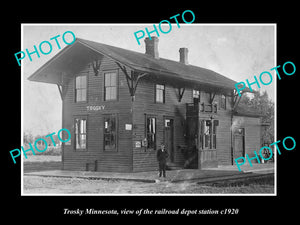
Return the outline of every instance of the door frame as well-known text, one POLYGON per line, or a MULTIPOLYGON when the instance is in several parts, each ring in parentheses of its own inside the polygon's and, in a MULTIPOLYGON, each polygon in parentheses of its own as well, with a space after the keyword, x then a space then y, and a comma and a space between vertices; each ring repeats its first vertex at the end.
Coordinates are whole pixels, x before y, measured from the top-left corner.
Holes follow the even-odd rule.
POLYGON ((242 146, 242 156, 239 157, 245 157, 245 152, 246 154, 245 147, 245 128, 243 127, 238 127, 237 129, 236 127, 236 131, 238 129, 242 129, 243 131, 243 133, 241 134, 236 134, 234 129, 233 134, 233 148, 232 161, 233 163, 235 159, 235 155, 236 151, 235 146, 236 136, 242 136, 243 145, 242 146))
MULTIPOLYGON (((204 142, 203 144, 204 139, 202 135, 203 135, 201 129, 201 121, 204 121, 205 124, 207 120, 211 121, 211 125, 213 130, 213 121, 216 120, 220 120, 218 116, 212 116, 212 114, 205 114, 207 115, 203 115, 199 116, 198 121, 198 135, 197 139, 198 157, 198 169, 209 168, 213 168, 218 166, 218 160, 217 155, 218 145, 216 145, 216 148, 204 148, 204 142), (202 138, 202 142, 201 143, 200 138, 202 138)), ((211 138, 213 138, 213 132, 212 130, 211 138)), ((217 142, 217 137, 216 140, 217 142)))
POLYGON ((173 150, 169 151, 169 156, 168 160, 171 164, 172 163, 175 161, 175 147, 174 149, 175 142, 174 144, 175 140, 175 125, 174 127, 175 121, 174 116, 163 116, 163 141, 166 146, 166 131, 165 120, 170 119, 168 120, 173 120, 172 127, 172 144, 171 149, 173 150))

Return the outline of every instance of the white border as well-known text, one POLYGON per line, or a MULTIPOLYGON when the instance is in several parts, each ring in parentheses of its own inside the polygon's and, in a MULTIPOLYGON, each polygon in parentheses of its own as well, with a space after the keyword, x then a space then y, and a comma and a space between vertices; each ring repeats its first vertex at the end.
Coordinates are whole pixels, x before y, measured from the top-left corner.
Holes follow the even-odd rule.
MULTIPOLYGON (((275 158, 274 167, 274 193, 268 194, 255 194, 251 193, 239 194, 222 194, 218 193, 214 194, 91 194, 41 194, 28 194, 23 192, 23 156, 21 153, 21 196, 277 196, 277 153, 278 152, 274 151, 275 158)), ((214 23, 193 23, 191 24, 180 24, 180 26, 274 26, 274 67, 277 66, 277 23, 228 23, 224 24, 214 23)), ((149 25, 154 25, 150 23, 130 23, 126 24, 108 23, 99 24, 80 23, 39 23, 41 24, 33 23, 21 23, 21 49, 23 49, 23 27, 27 25, 34 26, 48 25, 55 26, 132 26, 136 25, 140 26, 149 25)), ((21 66, 21 143, 23 147, 23 90, 24 92, 23 85, 24 73, 23 66, 21 66)), ((274 126, 275 134, 274 141, 277 141, 277 85, 277 79, 275 79, 274 96, 275 122, 274 126)))
MULTIPOLYGON (((21 60, 21 142, 20 142, 22 147, 23 145, 24 136, 23 127, 23 111, 24 113, 23 104, 23 100, 24 94, 23 96, 24 90, 24 86, 23 82, 24 78, 24 73, 23 64, 21 60)), ((23 176, 24 172, 23 167, 23 155, 21 154, 21 188, 21 196, 24 195, 23 190, 24 185, 23 182, 23 176)), ((24 49, 23 42, 23 24, 21 24, 21 49, 24 49)), ((21 152, 21 148, 20 146, 20 150, 21 152)))

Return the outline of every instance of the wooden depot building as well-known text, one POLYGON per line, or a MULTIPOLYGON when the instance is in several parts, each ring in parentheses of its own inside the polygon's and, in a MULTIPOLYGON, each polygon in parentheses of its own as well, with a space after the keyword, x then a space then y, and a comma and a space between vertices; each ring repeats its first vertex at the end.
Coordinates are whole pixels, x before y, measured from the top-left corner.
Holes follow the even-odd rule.
POLYGON ((35 81, 56 84, 60 93, 62 101, 62 127, 67 129, 71 132, 72 136, 70 141, 62 145, 62 169, 67 170, 112 171, 123 172, 151 171, 157 169, 156 150, 160 147, 160 143, 164 142, 170 154, 168 164, 170 168, 203 168, 235 164, 234 159, 245 155, 254 156, 253 151, 261 148, 261 118, 256 114, 250 113, 238 107, 239 99, 234 86, 236 82, 213 71, 188 64, 188 48, 179 48, 179 62, 159 57, 157 37, 145 38, 146 50, 144 54, 104 44, 78 38, 72 45, 67 46, 29 77, 29 81, 35 81))

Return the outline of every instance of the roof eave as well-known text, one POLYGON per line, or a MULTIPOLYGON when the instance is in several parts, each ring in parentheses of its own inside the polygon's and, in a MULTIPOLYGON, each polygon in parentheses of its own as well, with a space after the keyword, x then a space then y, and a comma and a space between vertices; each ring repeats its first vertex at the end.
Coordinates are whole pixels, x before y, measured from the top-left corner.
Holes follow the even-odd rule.
MULTIPOLYGON (((80 39, 81 38, 76 38, 76 42, 71 45, 67 46, 58 53, 30 76, 27 79, 31 81, 43 82, 48 83, 59 84, 60 80, 58 78, 54 79, 53 76, 49 79, 46 79, 46 76, 41 73, 46 70, 49 66, 70 49, 76 47, 78 43, 86 47, 94 52, 105 56, 133 70, 139 71, 144 73, 155 74, 167 77, 171 79, 176 79, 181 82, 186 82, 195 83, 200 86, 204 85, 208 86, 212 88, 219 88, 229 90, 233 90, 235 89, 234 85, 210 83, 188 78, 189 77, 181 78, 185 74, 180 74, 168 71, 155 69, 155 68, 144 67, 140 65, 134 64, 125 59, 126 60, 121 60, 106 53, 94 48, 80 39)), ((250 92, 250 89, 246 87, 243 91, 246 92, 250 92)), ((125 57, 120 57, 123 58, 125 57)))
POLYGON ((58 84, 56 83, 41 79, 37 79, 37 75, 38 77, 41 73, 43 71, 49 67, 53 62, 54 60, 58 59, 58 58, 72 47, 74 46, 72 45, 68 45, 59 52, 54 56, 38 69, 31 75, 27 78, 30 81, 43 82, 47 83, 51 83, 58 84))

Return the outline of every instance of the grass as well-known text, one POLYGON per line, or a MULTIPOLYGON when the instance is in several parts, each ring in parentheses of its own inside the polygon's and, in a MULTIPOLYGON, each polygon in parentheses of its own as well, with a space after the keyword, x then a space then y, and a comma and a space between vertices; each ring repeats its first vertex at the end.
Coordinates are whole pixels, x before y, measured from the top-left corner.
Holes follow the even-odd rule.
MULTIPOLYGON (((33 146, 35 154, 36 155, 47 155, 56 156, 60 156, 62 152, 61 150, 61 146, 48 146, 46 150, 42 152, 37 151, 34 146, 33 146)), ((27 144, 24 144, 23 148, 25 149, 23 150, 27 150, 31 147, 27 144)), ((32 151, 29 151, 27 152, 26 153, 27 156, 32 156, 33 154, 33 152, 32 151)), ((41 150, 42 150, 46 147, 39 145, 37 145, 37 148, 41 150)))
POLYGON ((48 155, 50 154, 42 155, 43 154, 35 155, 32 154, 27 156, 27 160, 23 155, 23 168, 25 173, 28 172, 40 171, 49 170, 60 170, 62 166, 61 160, 61 156, 59 155, 48 155))

